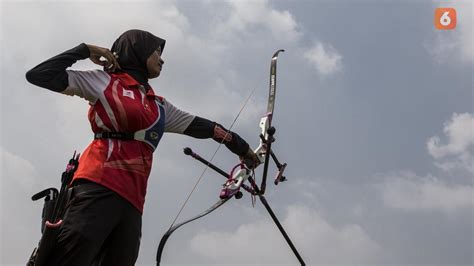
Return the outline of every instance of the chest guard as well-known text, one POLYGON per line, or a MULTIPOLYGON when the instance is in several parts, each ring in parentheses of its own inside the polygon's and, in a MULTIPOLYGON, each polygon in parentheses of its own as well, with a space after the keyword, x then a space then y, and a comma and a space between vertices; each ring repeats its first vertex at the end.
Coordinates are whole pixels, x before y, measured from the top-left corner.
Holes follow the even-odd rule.
POLYGON ((146 143, 151 146, 155 151, 161 138, 164 132, 165 122, 165 113, 162 100, 157 97, 155 101, 159 109, 159 113, 157 118, 151 126, 145 129, 140 130, 134 133, 134 139, 137 140, 142 141, 146 143))
POLYGON ((165 126, 165 113, 163 105, 163 100, 159 97, 155 96, 155 102, 159 110, 158 116, 151 126, 147 128, 134 132, 105 132, 95 133, 94 136, 95 139, 108 139, 131 140, 136 140, 141 141, 146 143, 152 147, 153 151, 156 150, 157 146, 163 135, 165 126))

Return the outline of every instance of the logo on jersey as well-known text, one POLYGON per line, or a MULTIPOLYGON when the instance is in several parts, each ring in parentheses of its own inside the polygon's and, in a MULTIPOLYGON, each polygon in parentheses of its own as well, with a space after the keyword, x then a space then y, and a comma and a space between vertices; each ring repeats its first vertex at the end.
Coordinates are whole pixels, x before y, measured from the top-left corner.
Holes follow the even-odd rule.
POLYGON ((133 91, 129 90, 123 89, 123 96, 131 98, 131 99, 135 99, 133 91))
POLYGON ((159 138, 159 134, 157 132, 153 131, 150 133, 150 137, 154 140, 157 140, 159 138))

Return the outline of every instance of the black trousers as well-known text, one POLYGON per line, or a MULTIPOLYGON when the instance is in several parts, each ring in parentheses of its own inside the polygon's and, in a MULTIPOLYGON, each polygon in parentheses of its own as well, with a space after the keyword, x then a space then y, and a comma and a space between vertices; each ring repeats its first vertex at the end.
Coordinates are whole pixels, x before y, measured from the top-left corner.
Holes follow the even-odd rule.
POLYGON ((134 265, 138 256, 141 233, 141 214, 134 206, 114 192, 100 185, 90 182, 82 182, 74 187, 74 195, 68 206, 55 246, 54 250, 48 260, 48 265, 75 266, 101 265, 128 266, 134 265))

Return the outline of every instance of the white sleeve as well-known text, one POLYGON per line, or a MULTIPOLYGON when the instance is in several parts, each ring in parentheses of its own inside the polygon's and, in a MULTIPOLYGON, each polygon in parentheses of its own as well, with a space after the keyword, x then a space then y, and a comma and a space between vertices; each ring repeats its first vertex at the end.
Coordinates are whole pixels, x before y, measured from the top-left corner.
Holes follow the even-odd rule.
POLYGON ((173 105, 165 99, 163 101, 165 113, 165 132, 179 133, 182 134, 193 120, 195 116, 188 113, 179 109, 173 105))
POLYGON ((109 74, 102 70, 82 71, 66 70, 68 76, 68 80, 69 86, 61 93, 72 96, 76 95, 87 100, 92 104, 96 102, 99 97, 107 87, 109 83, 111 78, 109 74))

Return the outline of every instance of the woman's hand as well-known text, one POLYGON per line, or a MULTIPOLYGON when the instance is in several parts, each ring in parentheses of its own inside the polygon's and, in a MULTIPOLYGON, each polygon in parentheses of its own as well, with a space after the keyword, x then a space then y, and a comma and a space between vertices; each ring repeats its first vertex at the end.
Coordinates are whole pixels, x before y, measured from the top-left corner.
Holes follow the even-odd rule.
POLYGON ((118 56, 112 53, 109 49, 89 44, 86 44, 90 52, 90 57, 89 57, 92 62, 98 65, 105 67, 106 71, 110 72, 114 72, 116 69, 120 69, 120 67, 117 60, 118 56), (103 58, 106 60, 101 60, 101 58, 103 58))
POLYGON ((249 169, 253 169, 257 167, 260 163, 260 162, 257 156, 250 147, 247 152, 244 156, 240 157, 240 159, 249 169))

